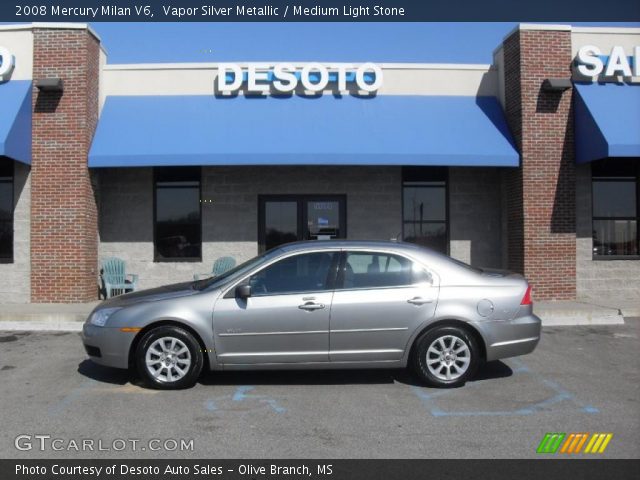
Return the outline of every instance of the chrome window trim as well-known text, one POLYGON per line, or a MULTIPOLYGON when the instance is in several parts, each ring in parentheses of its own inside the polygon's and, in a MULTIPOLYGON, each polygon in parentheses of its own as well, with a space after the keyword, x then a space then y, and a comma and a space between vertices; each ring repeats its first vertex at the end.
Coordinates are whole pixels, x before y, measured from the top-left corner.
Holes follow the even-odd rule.
POLYGON ((314 253, 347 253, 351 251, 370 253, 390 254, 402 257, 414 263, 419 265, 432 275, 433 280, 433 284, 423 283, 417 283, 409 285, 390 286, 371 288, 372 287, 350 288, 336 288, 329 290, 304 291, 259 295, 255 296, 261 298, 265 297, 276 296, 308 294, 318 294, 330 292, 337 292, 367 290, 376 290, 396 288, 413 288, 421 286, 426 286, 439 288, 440 282, 440 278, 436 271, 435 271, 419 259, 410 255, 391 249, 373 249, 365 247, 331 247, 329 248, 318 246, 319 247, 307 250, 299 250, 291 252, 285 252, 253 271, 248 273, 239 280, 232 283, 230 287, 223 289, 220 297, 224 299, 233 290, 249 278, 279 261, 293 256, 314 253))

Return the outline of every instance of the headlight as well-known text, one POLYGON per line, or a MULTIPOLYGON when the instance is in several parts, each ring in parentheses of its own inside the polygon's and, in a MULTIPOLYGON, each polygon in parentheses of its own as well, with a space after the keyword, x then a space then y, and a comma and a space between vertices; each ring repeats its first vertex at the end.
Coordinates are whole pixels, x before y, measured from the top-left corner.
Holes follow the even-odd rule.
POLYGON ((115 312, 120 308, 106 308, 104 309, 100 309, 94 312, 91 316, 89 322, 92 325, 101 327, 105 326, 107 319, 115 312))

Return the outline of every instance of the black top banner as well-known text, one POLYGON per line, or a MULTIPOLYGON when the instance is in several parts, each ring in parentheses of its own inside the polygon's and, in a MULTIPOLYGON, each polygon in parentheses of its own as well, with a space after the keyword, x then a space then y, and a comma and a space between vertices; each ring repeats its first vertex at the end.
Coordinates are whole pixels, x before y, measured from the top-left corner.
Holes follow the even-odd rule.
POLYGON ((507 21, 530 22, 550 21, 555 23, 578 21, 609 22, 631 22, 640 21, 640 0, 457 0, 207 0, 115 0, 103 2, 82 0, 9 0, 0 2, 0 21, 9 22, 113 22, 275 22, 279 21, 294 22, 417 22, 440 21, 507 21))

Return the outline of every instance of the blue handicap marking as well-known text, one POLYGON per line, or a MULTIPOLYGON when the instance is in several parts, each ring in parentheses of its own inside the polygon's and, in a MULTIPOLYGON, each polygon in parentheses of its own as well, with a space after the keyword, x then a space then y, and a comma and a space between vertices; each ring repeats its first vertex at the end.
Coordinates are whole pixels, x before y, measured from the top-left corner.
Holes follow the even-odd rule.
POLYGON ((262 399, 261 401, 266 403, 277 413, 285 413, 286 409, 278 405, 276 401, 272 399, 262 399))
POLYGON ((232 398, 233 402, 238 402, 246 400, 257 400, 261 403, 267 404, 277 413, 282 413, 287 412, 285 408, 280 406, 275 399, 269 397, 264 395, 257 395, 248 393, 255 390, 255 386, 238 386, 232 398))
POLYGON ((239 386, 234 394, 232 400, 235 401, 241 401, 245 399, 251 397, 246 393, 255 389, 255 387, 251 386, 239 386))
MULTIPOLYGON (((275 412, 279 414, 285 413, 286 409, 283 407, 274 399, 265 395, 261 395, 250 393, 255 390, 255 386, 238 386, 230 399, 234 402, 241 402, 251 400, 267 405, 275 412)), ((218 406, 227 402, 229 397, 216 397, 207 399, 204 403, 204 408, 208 411, 221 413, 228 409, 218 406)))

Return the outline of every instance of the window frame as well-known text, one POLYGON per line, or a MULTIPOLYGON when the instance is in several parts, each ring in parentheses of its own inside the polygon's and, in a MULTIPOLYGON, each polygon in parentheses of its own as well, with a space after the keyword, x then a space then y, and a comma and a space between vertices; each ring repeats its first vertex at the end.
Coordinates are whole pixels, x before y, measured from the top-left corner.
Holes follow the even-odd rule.
MULTIPOLYGON (((635 170, 636 217, 611 216, 607 217, 594 215, 595 207, 594 182, 601 182, 615 183, 620 182, 630 182, 633 177, 631 175, 614 177, 609 178, 596 176, 594 169, 598 166, 592 162, 591 167, 590 189, 591 195, 591 227, 592 233, 595 229, 595 221, 608 221, 623 220, 636 222, 636 250, 638 253, 634 255, 596 255, 594 248, 594 243, 595 239, 593 233, 591 236, 591 245, 592 261, 640 260, 640 163, 634 164, 635 170)), ((624 159, 611 158, 606 161, 619 161, 624 159)))
POLYGON ((404 254, 393 251, 369 249, 344 249, 341 255, 334 287, 334 292, 343 291, 383 290, 389 289, 408 288, 415 288, 421 286, 427 286, 432 287, 436 285, 436 277, 433 271, 417 260, 404 254), (403 258, 412 264, 412 271, 415 264, 427 272, 431 278, 432 282, 430 285, 422 282, 414 282, 412 272, 412 283, 403 285, 352 287, 348 288, 344 287, 344 275, 348 254, 355 254, 381 255, 394 256, 403 258))
POLYGON ((406 234, 405 229, 406 224, 444 224, 445 230, 445 239, 446 247, 444 252, 438 252, 448 255, 450 254, 450 199, 449 176, 449 167, 439 167, 425 166, 423 167, 402 167, 401 178, 401 238, 404 242, 406 234), (411 176, 424 177, 412 181, 417 182, 439 181, 444 182, 445 198, 445 217, 444 221, 438 220, 424 220, 420 222, 405 221, 405 211, 404 192, 406 187, 417 188, 442 188, 442 185, 406 185, 413 180, 407 180, 407 177, 411 176), (435 179, 429 180, 427 179, 430 172, 435 179))
POLYGON ((333 248, 329 249, 323 248, 301 251, 296 251, 276 257, 269 262, 260 266, 255 270, 246 274, 240 279, 236 281, 228 288, 223 292, 222 297, 226 299, 235 298, 235 294, 236 288, 242 285, 247 285, 251 277, 263 271, 281 261, 287 260, 293 257, 309 254, 322 253, 327 253, 334 254, 328 275, 327 289, 323 290, 304 291, 281 293, 268 293, 256 295, 252 292, 251 297, 262 297, 306 294, 318 294, 335 291, 338 272, 338 268, 342 258, 342 250, 339 248, 333 248))
MULTIPOLYGON (((153 183, 152 187, 153 191, 153 247, 154 251, 153 260, 154 263, 198 263, 202 262, 203 256, 203 240, 202 236, 203 228, 202 203, 202 167, 155 167, 153 170, 153 183), (199 221, 200 255, 197 257, 175 257, 169 258, 163 257, 159 257, 157 246, 157 205, 158 179, 161 175, 161 170, 167 168, 176 168, 176 170, 184 169, 193 169, 193 171, 198 171, 198 177, 199 221)), ((172 186, 162 186, 163 189, 180 188, 185 188, 180 186, 170 187, 172 186)))
POLYGON ((245 282, 251 282, 251 278, 282 262, 307 255, 324 254, 328 254, 332 255, 331 262, 328 269, 327 275, 324 280, 326 288, 322 289, 301 290, 297 290, 278 292, 252 292, 251 297, 269 297, 276 296, 299 295, 322 294, 320 293, 334 292, 337 273, 337 268, 340 262, 340 251, 315 251, 311 252, 302 252, 279 259, 256 271, 246 277, 245 282))
POLYGON ((10 184, 11 197, 11 202, 9 210, 10 216, 8 222, 10 226, 11 237, 10 240, 10 253, 8 257, 0 256, 0 264, 13 264, 15 261, 15 208, 16 204, 15 193, 16 189, 15 180, 15 162, 9 158, 4 156, 0 158, 0 162, 8 164, 8 169, 10 181, 0 180, 0 183, 6 183, 10 184))

